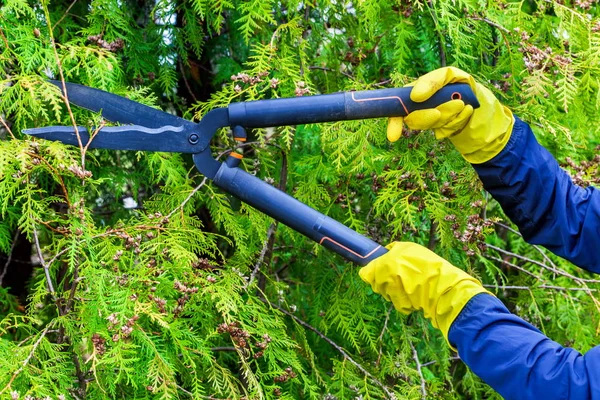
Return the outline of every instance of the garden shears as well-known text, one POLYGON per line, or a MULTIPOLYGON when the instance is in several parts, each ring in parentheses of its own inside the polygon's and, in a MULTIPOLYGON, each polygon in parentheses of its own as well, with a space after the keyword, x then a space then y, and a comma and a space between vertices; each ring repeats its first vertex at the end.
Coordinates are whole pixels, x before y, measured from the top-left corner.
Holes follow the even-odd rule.
MULTIPOLYGON (((66 95, 70 103, 100 114, 107 120, 122 125, 114 127, 103 127, 93 134, 89 148, 190 153, 198 170, 219 188, 349 260, 363 266, 388 251, 381 245, 308 206, 238 167, 243 155, 232 152, 224 163, 216 160, 211 155, 210 141, 219 128, 230 127, 235 141, 246 141, 246 129, 398 116, 405 116, 414 110, 432 108, 453 99, 460 99, 476 108, 480 105, 468 84, 453 84, 445 86, 425 102, 417 103, 410 100, 411 87, 343 92, 331 94, 232 103, 227 108, 217 108, 208 112, 198 124, 108 92, 73 83, 65 83, 66 95)), ((90 134, 85 127, 78 127, 79 137, 74 127, 54 126, 23 130, 28 135, 73 145, 88 145, 90 134)), ((62 82, 52 81, 55 85, 64 91, 62 82)))

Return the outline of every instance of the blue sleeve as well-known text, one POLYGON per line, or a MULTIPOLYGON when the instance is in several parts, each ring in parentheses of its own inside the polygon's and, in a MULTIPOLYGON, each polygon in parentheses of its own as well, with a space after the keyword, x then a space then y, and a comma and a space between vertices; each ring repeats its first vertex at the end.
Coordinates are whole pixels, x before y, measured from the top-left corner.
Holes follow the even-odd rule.
POLYGON ((516 118, 511 138, 504 149, 495 157, 486 163, 473 165, 480 177, 486 190, 499 202, 507 216, 517 225, 525 240, 530 243, 542 245, 554 253, 589 271, 600 273, 600 225, 600 190, 593 187, 583 188, 574 184, 566 171, 562 170, 552 155, 537 142, 529 126, 522 121, 516 118))
POLYGON ((560 399, 595 400, 600 399, 600 346, 595 347, 583 355, 573 349, 564 347, 548 338, 533 326, 509 312, 497 298, 487 294, 478 294, 470 300, 454 322, 449 332, 449 340, 458 351, 461 358, 470 368, 477 375, 507 400, 518 399, 538 399, 549 400, 560 399))

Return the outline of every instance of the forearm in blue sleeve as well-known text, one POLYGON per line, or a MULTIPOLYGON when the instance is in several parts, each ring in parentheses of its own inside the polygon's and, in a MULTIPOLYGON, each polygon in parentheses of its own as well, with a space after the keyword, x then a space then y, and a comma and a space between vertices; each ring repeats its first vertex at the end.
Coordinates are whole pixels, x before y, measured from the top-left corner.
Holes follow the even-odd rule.
POLYGON ((529 243, 542 245, 554 253, 589 271, 600 273, 600 204, 600 190, 593 187, 583 188, 574 184, 569 176, 558 164, 552 155, 537 142, 529 126, 522 121, 516 118, 511 138, 504 149, 493 159, 483 164, 473 165, 480 177, 486 190, 500 203, 505 213, 518 227, 523 236, 529 243))
POLYGON ((488 294, 479 294, 470 300, 454 322, 449 332, 449 341, 457 349, 462 360, 469 366, 471 370, 507 400, 520 399, 566 400, 571 399, 583 400, 592 399, 600 399, 600 346, 595 347, 583 355, 573 349, 564 347, 548 338, 537 329, 520 318, 510 313, 498 299, 488 294))

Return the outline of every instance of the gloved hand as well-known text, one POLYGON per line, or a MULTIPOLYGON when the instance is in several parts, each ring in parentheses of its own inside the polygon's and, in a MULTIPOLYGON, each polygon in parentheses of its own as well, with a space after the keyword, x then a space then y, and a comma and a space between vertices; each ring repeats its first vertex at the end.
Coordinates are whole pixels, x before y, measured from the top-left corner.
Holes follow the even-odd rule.
POLYGON ((475 82, 472 76, 456 67, 445 67, 433 71, 419 78, 414 84, 411 94, 411 100, 418 102, 423 102, 433 95, 437 90, 450 83, 466 83, 470 85, 479 101, 480 107, 474 110, 470 105, 465 105, 462 100, 452 100, 441 105, 434 109, 417 110, 404 117, 395 117, 389 119, 387 134, 388 139, 392 142, 398 140, 402 132, 403 121, 412 130, 424 130, 433 129, 437 139, 449 138, 467 161, 474 164, 483 163, 493 158, 504 148, 510 137, 514 123, 514 118, 510 110, 501 104, 490 91, 482 85, 475 82))
POLYGON ((478 293, 490 293, 484 289, 479 281, 451 264, 428 249, 420 245, 409 242, 396 242, 387 246, 389 252, 369 263, 359 271, 360 277, 366 282, 370 284, 374 292, 382 295, 386 300, 391 301, 396 309, 404 314, 408 314, 416 310, 423 310, 426 317, 432 322, 433 326, 441 330, 444 336, 448 341, 448 332, 453 322, 470 299, 478 293))

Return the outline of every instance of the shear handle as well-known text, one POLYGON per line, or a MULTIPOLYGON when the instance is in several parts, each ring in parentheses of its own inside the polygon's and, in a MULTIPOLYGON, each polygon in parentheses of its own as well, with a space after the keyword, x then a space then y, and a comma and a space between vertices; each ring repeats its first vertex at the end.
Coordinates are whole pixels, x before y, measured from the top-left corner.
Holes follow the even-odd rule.
POLYGON ((213 181, 217 186, 255 208, 270 216, 327 248, 339 254, 348 260, 360 265, 364 265, 387 252, 384 247, 336 221, 326 216, 252 175, 238 168, 233 168, 224 163, 219 168, 213 181))
POLYGON ((421 109, 433 108, 453 99, 461 99, 475 108, 479 107, 479 102, 469 85, 457 83, 444 86, 433 96, 426 101, 418 103, 410 100, 411 87, 395 88, 339 93, 334 94, 233 103, 228 106, 230 127, 241 126, 251 128, 268 127, 372 118, 404 116, 413 111, 421 109))

